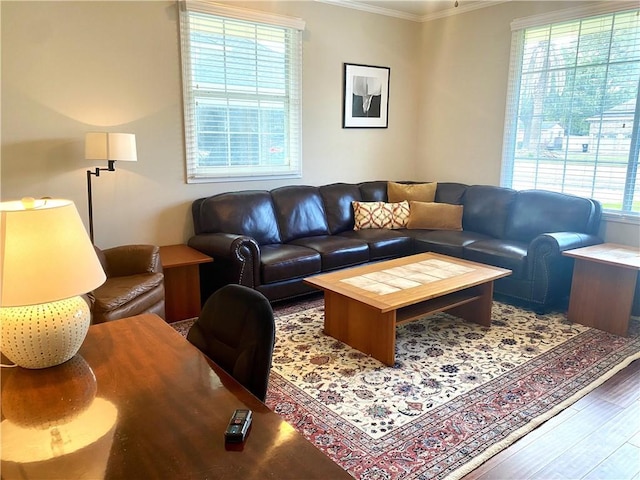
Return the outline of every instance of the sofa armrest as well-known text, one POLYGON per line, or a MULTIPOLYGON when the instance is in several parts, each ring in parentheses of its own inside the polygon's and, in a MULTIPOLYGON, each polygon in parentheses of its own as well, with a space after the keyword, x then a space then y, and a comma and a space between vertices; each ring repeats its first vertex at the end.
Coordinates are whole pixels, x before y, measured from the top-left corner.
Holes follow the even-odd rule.
MULTIPOLYGON (((542 266, 541 262, 545 263, 545 269, 548 269, 550 261, 556 262, 558 257, 562 257, 562 251, 603 243, 602 239, 594 235, 576 232, 554 232, 539 235, 533 239, 529 245, 527 254, 528 262, 528 267, 534 271, 542 266)), ((572 261, 566 257, 563 257, 566 264, 572 264, 572 261)))
POLYGON ((560 254, 564 251, 577 248, 604 243, 602 239, 595 235, 576 232, 555 232, 553 233, 547 233, 537 236, 530 244, 529 250, 543 247, 547 244, 560 254))
POLYGON ((562 255, 562 251, 592 245, 599 244, 604 241, 595 235, 574 232, 555 232, 538 235, 529 245, 527 254, 528 270, 532 279, 530 297, 533 302, 545 305, 553 298, 561 298, 568 295, 573 271, 573 259, 562 255))
POLYGON ((226 278, 226 283, 235 283, 253 288, 259 285, 260 251, 258 244, 252 237, 238 234, 222 233, 197 234, 189 239, 188 245, 193 248, 213 257, 215 261, 209 266, 219 272, 223 270, 226 278))
POLYGON ((159 253, 159 247, 155 245, 123 245, 103 250, 102 251, 106 265, 106 271, 107 277, 114 277, 127 276, 148 273, 162 273, 162 266, 159 253))

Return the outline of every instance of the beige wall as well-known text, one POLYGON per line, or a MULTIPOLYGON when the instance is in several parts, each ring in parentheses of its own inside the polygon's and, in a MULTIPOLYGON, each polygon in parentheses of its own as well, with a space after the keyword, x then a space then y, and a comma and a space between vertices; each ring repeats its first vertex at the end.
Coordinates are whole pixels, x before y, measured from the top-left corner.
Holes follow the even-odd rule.
MULTIPOLYGON (((421 84, 419 136, 416 177, 420 178, 476 184, 500 185, 502 147, 511 41, 511 22, 515 19, 594 2, 514 1, 428 22, 422 28, 419 50, 421 54, 420 74, 423 79, 421 84)), ((601 234, 607 241, 640 246, 640 230, 637 222, 607 221, 602 222, 601 234)))
POLYGON ((86 169, 97 165, 84 160, 84 132, 106 129, 137 134, 138 163, 117 163, 115 173, 103 173, 93 180, 95 242, 103 247, 127 243, 171 244, 185 241, 193 233, 189 207, 193 199, 221 192, 249 188, 269 188, 292 183, 316 185, 333 182, 412 177, 417 141, 417 69, 414 59, 420 24, 313 2, 262 2, 246 5, 298 17, 306 21, 303 45, 303 177, 297 180, 185 184, 177 2, 148 1, 144 2, 2 2, 2 128, 1 199, 8 200, 28 196, 53 196, 73 199, 87 224, 86 169), (341 129, 343 61, 391 67, 391 97, 388 129, 341 129))
MULTIPOLYGON (((5 201, 28 195, 64 197, 74 200, 86 224, 86 170, 97 165, 83 159, 84 132, 98 130, 131 132, 137 135, 139 162, 118 164, 116 172, 93 177, 95 243, 103 247, 127 243, 171 244, 185 241, 192 233, 190 202, 202 196, 246 188, 269 188, 292 183, 316 185, 339 181, 353 182, 376 179, 417 179, 499 184, 502 135, 510 42, 510 21, 519 17, 576 4, 572 2, 511 2, 422 24, 311 1, 232 2, 238 5, 299 17, 305 20, 303 90, 303 178, 296 180, 185 184, 177 3, 170 1, 3 2, 1 6, 2 48, 0 198, 5 201), (389 129, 341 129, 342 62, 391 66, 389 129)), ((638 224, 603 224, 607 240, 633 244, 638 236, 638 224)))

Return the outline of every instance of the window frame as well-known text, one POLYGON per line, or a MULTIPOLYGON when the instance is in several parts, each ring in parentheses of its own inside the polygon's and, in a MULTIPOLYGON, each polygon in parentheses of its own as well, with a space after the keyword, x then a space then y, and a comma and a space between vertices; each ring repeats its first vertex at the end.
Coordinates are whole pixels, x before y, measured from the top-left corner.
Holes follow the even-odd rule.
MULTIPOLYGON (((524 59, 524 34, 526 29, 530 28, 550 26, 557 23, 577 21, 599 16, 627 12, 640 12, 637 2, 605 2, 579 7, 575 7, 549 13, 516 19, 511 23, 512 37, 510 66, 507 90, 500 185, 513 188, 513 179, 516 162, 516 154, 518 118, 522 72, 524 59)), ((628 153, 626 189, 629 183, 629 175, 637 172, 630 170, 629 164, 633 168, 638 168, 637 162, 633 164, 633 158, 637 158, 640 142, 638 138, 640 129, 640 89, 636 94, 636 106, 633 132, 628 153)), ((640 213, 630 210, 622 210, 604 209, 603 214, 604 219, 636 224, 640 224, 640 213)), ((640 189, 640 176, 636 175, 632 182, 636 198, 640 189)), ((596 173, 593 178, 599 178, 596 173)), ((563 191, 562 187, 557 191, 563 191)), ((563 179, 562 185, 566 184, 563 179)))
MULTIPOLYGON (((185 150, 186 183, 205 183, 290 178, 300 178, 302 174, 302 34, 306 22, 297 18, 232 6, 218 4, 205 0, 184 0, 179 3, 183 99, 183 115, 185 150), (191 14, 202 16, 210 16, 222 22, 239 22, 253 25, 257 29, 283 30, 283 44, 285 48, 285 68, 286 74, 282 84, 286 93, 278 97, 284 112, 283 131, 285 157, 286 161, 281 165, 270 165, 265 162, 256 164, 232 165, 231 152, 226 156, 227 165, 203 165, 200 160, 198 145, 198 112, 202 107, 201 100, 216 89, 195 88, 194 65, 192 56, 196 43, 192 43, 191 14)), ((247 112, 259 116, 260 112, 267 112, 268 108, 258 106, 269 99, 269 95, 256 92, 249 95, 245 93, 231 93, 226 82, 222 95, 228 104, 220 109, 230 112, 230 103, 245 101, 247 112)), ((233 134, 227 129, 222 135, 231 138, 233 134)), ((258 152, 255 158, 264 158, 258 152)), ((249 149, 252 144, 246 143, 245 147, 249 149)))

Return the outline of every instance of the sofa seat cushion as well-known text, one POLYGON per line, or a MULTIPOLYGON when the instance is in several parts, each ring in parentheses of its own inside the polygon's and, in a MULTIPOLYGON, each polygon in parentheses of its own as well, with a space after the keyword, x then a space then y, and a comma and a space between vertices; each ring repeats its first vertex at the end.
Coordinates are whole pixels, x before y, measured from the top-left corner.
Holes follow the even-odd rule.
POLYGON ((496 239, 492 239, 474 242, 464 247, 463 258, 468 260, 490 265, 508 269, 512 271, 511 278, 525 278, 527 270, 527 243, 514 241, 507 241, 496 239))
POLYGON ((412 251, 413 240, 402 231, 383 229, 364 229, 366 230, 350 231, 341 233, 340 236, 363 241, 367 243, 369 248, 369 259, 372 261, 410 255, 412 251))
POLYGON ((164 286, 163 281, 164 275, 160 273, 146 273, 133 275, 108 278, 105 283, 93 291, 93 307, 96 317, 103 318, 107 313, 114 318, 119 318, 123 312, 144 312, 156 304, 164 301, 164 286))
POLYGON ((369 262, 369 249, 367 243, 361 240, 346 238, 339 235, 334 236, 330 235, 315 236, 297 239, 291 242, 290 245, 297 245, 309 248, 318 252, 321 257, 322 270, 326 271, 344 267, 369 262))
POLYGON ((429 252, 433 252, 456 257, 463 258, 463 250, 465 246, 478 241, 492 239, 489 236, 478 233, 467 231, 441 230, 408 230, 408 232, 414 240, 414 249, 416 253, 429 252))
POLYGON ((290 279, 303 277, 321 272, 321 258, 319 253, 314 250, 300 246, 285 244, 261 245, 261 271, 262 283, 266 284, 290 279))

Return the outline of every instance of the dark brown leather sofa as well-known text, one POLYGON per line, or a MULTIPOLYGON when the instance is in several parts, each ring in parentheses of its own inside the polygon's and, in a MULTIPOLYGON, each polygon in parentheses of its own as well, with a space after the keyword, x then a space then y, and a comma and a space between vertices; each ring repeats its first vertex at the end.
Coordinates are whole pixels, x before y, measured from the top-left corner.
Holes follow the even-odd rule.
POLYGON ((387 201, 387 181, 373 181, 356 184, 337 183, 321 186, 285 186, 270 191, 256 190, 224 193, 193 201, 192 208, 195 234, 188 242, 190 246, 215 258, 214 262, 201 266, 202 299, 224 284, 237 283, 257 289, 273 302, 313 292, 313 288, 303 283, 305 277, 327 271, 423 252, 431 251, 510 269, 513 274, 495 282, 494 291, 506 300, 525 304, 540 312, 568 298, 574 262, 561 254, 565 250, 603 242, 597 235, 601 218, 601 204, 591 199, 539 190, 519 191, 493 186, 438 183, 435 201, 463 206, 462 230, 369 229, 355 230, 352 201, 387 201))

